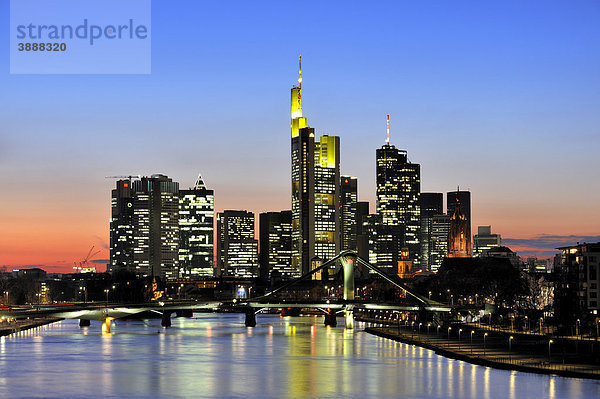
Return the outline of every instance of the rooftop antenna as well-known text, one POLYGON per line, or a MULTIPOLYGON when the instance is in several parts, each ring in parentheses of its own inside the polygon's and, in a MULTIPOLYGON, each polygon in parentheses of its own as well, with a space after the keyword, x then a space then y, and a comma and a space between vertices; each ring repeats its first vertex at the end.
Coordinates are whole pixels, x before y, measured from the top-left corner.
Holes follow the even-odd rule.
POLYGON ((386 144, 389 145, 390 132, 389 121, 389 114, 386 115, 387 133, 386 144))
POLYGON ((300 53, 299 60, 299 73, 298 84, 298 88, 301 88, 302 79, 301 72, 301 55, 300 53))

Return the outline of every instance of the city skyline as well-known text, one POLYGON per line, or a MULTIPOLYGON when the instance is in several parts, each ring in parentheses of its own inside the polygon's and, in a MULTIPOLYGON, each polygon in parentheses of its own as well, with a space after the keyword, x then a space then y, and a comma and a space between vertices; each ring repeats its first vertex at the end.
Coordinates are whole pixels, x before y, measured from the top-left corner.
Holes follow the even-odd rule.
MULTIPOLYGON (((356 36, 351 41, 374 58, 365 60, 344 52, 350 44, 342 39, 330 55, 311 35, 278 52, 267 45, 245 65, 225 56, 209 69, 223 80, 218 84, 207 82, 199 72, 182 65, 183 78, 171 78, 178 63, 155 57, 153 74, 149 77, 63 76, 1 76, 0 83, 7 88, 0 96, 5 134, 0 138, 1 164, 11 191, 3 190, 3 199, 0 266, 15 267, 34 265, 53 271, 71 272, 73 263, 81 259, 92 245, 105 249, 98 259, 108 259, 109 197, 115 182, 104 175, 164 173, 185 187, 191 187, 200 172, 215 194, 215 213, 234 208, 258 213, 291 209, 289 177, 289 87, 294 83, 297 53, 303 52, 303 107, 317 135, 341 136, 341 174, 358 177, 358 201, 369 201, 372 212, 375 208, 375 150, 386 142, 385 114, 391 113, 391 143, 409 152, 411 161, 421 165, 421 192, 445 192, 469 188, 472 195, 472 229, 488 224, 503 237, 503 242, 521 255, 533 251, 600 240, 599 189, 594 186, 594 143, 598 143, 597 91, 600 83, 593 71, 598 69, 598 27, 591 27, 583 2, 567 14, 581 22, 570 31, 553 32, 565 8, 550 2, 536 34, 526 29, 522 15, 511 24, 531 40, 512 49, 518 35, 509 40, 490 39, 497 53, 483 51, 483 42, 473 38, 465 43, 473 48, 463 66, 447 58, 446 69, 426 62, 437 58, 402 41, 414 60, 398 71, 377 61, 375 49, 382 51, 389 43, 367 46, 356 36), (563 46, 538 48, 544 32, 563 46), (478 58, 484 55, 507 61, 496 69, 478 58), (15 117, 37 107, 40 111, 29 120, 15 117), (192 91, 201 90, 215 102, 194 98, 192 91), (416 73, 415 67, 427 65, 426 71, 416 73), (156 89, 153 101, 143 98, 156 89), (196 116, 191 109, 205 107, 196 116), (229 66, 216 73, 218 66, 229 66), (113 101, 114 92, 122 97, 113 101)), ((157 52, 169 52, 169 45, 161 40, 161 15, 154 22, 157 52)), ((505 30, 495 23, 486 31, 483 21, 468 21, 487 32, 499 34, 505 30)), ((413 5, 391 10, 392 16, 417 13, 413 5)), ((437 14, 432 17, 443 24, 437 31, 457 23, 437 14)), ((442 50, 431 35, 425 38, 432 49, 442 50)), ((398 62, 406 55, 395 49, 390 59, 398 62)), ((527 15, 538 9, 530 5, 519 9, 527 15)), ((258 38, 265 38, 269 29, 254 31, 258 38)), ((450 45, 457 32, 440 41, 450 45)), ((198 53, 182 59, 191 62, 201 57, 198 53)), ((501 12, 500 20, 507 23, 508 11, 501 12)), ((167 8, 156 4, 154 16, 167 8)), ((7 28, 0 28, 0 37, 7 37, 7 28)), ((425 33, 411 23, 412 32, 425 33)), ((275 22, 273 29, 286 29, 275 22)), ((374 15, 364 16, 373 24, 374 15)))

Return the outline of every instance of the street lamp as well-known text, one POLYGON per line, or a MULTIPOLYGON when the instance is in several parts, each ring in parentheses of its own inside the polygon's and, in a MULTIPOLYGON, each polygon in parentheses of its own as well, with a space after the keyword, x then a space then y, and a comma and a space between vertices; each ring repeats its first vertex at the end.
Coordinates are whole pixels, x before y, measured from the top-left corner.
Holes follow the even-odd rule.
POLYGON ((526 323, 526 332, 530 331, 529 330, 529 320, 527 315, 524 316, 526 323))
POLYGON ((473 347, 473 338, 474 330, 471 330, 470 335, 470 349, 472 355, 473 347))
POLYGON ((108 303, 109 295, 109 289, 105 289, 104 291, 106 295, 106 304, 108 303))
POLYGON ((483 337, 484 337, 484 358, 486 355, 486 339, 488 335, 488 333, 486 332, 483 337))
POLYGON ((511 345, 512 341, 514 338, 515 337, 511 336, 509 338, 509 353, 511 353, 511 345))
POLYGON ((450 338, 450 332, 452 328, 453 327, 448 327, 448 341, 450 338))
POLYGON ((458 332, 458 339, 459 343, 458 341, 459 351, 461 347, 460 345, 460 341, 462 329, 459 329, 458 332))
POLYGON ((419 326, 418 331, 420 335, 420 330, 422 323, 419 323, 419 326))
POLYGON ((453 305, 453 294, 451 294, 450 296, 451 302, 452 307, 453 305))
POLYGON ((429 330, 431 323, 428 323, 427 326, 427 333, 429 336, 429 330))
POLYGON ((553 342, 553 340, 549 340, 548 343, 548 350, 549 362, 551 362, 551 345, 553 342))
POLYGON ((580 319, 577 319, 576 322, 576 336, 579 336, 580 328, 580 319))
POLYGON ((430 290, 429 293, 429 299, 431 299, 432 292, 430 290))
POLYGON ((540 323, 540 336, 542 333, 542 329, 543 317, 540 317, 539 321, 540 323))

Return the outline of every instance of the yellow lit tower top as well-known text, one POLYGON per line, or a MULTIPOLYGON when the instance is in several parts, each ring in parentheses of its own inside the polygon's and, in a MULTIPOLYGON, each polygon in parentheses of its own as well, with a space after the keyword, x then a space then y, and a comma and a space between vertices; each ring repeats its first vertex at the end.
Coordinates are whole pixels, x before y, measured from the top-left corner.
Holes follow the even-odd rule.
POLYGON ((389 115, 388 113, 386 117, 387 133, 386 144, 389 145, 390 133, 390 122, 389 115))
POLYGON ((306 118, 302 117, 302 110, 301 87, 302 80, 301 71, 301 54, 299 60, 299 70, 298 85, 293 87, 291 90, 291 122, 292 138, 297 137, 300 129, 307 127, 307 123, 306 118))

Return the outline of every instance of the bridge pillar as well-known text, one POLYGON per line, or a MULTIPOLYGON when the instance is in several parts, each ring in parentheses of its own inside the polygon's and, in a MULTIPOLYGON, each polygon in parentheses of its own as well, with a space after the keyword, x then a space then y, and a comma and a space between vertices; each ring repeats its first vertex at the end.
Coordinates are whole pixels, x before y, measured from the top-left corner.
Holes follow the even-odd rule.
POLYGON ((255 327, 257 323, 256 322, 256 315, 253 309, 251 308, 245 311, 245 326, 248 327, 255 327))
POLYGON ((354 327, 353 307, 354 306, 347 306, 345 310, 345 328, 348 329, 353 329, 354 327))
POLYGON ((324 324, 326 326, 336 327, 337 326, 337 322, 336 313, 334 310, 330 310, 325 313, 324 324))
POLYGON ((344 275, 344 300, 354 300, 355 296, 354 273, 354 266, 356 262, 356 255, 352 254, 348 254, 341 257, 341 262, 343 267, 344 275))
POLYGON ((163 311, 161 323, 161 326, 166 328, 171 327, 171 311, 163 311))
POLYGON ((79 326, 82 327, 89 327, 91 325, 91 321, 86 319, 80 319, 79 322, 79 326))
POLYGON ((102 326, 101 328, 102 334, 111 334, 111 321, 115 318, 111 317, 107 317, 102 320, 102 326))

